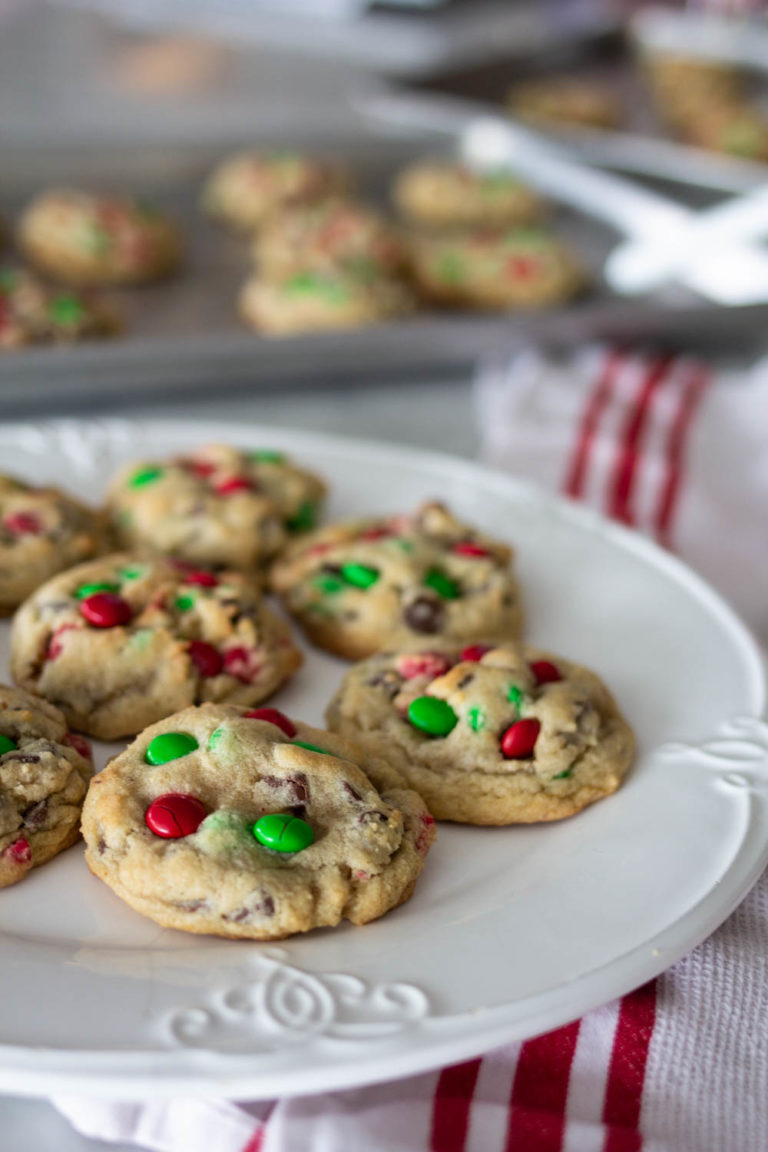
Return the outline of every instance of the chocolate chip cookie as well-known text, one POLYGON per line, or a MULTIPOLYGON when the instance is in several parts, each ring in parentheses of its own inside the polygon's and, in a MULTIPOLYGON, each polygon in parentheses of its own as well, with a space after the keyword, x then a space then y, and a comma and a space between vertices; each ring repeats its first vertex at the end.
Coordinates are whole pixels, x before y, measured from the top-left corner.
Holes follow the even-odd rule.
POLYGON ((506 170, 478 173, 455 162, 434 159, 419 161, 400 173, 394 184, 393 197, 398 210, 410 223, 429 229, 439 230, 484 227, 502 227, 528 223, 540 217, 544 207, 537 194, 506 170))
POLYGON ((370 755, 386 755, 422 796, 435 818, 473 824, 500 825, 554 820, 570 816, 616 790, 629 768, 634 750, 634 736, 605 685, 594 673, 563 658, 517 644, 472 644, 466 647, 417 647, 380 653, 350 669, 329 707, 326 716, 330 729, 361 744, 370 755))
POLYGON ((80 813, 93 768, 89 744, 83 737, 69 733, 63 714, 48 702, 16 688, 0 685, 0 888, 16 883, 33 868, 48 861, 79 838, 80 813))
POLYGON ((105 740, 128 736, 186 706, 203 701, 229 701, 251 706, 268 697, 297 670, 303 658, 291 639, 287 624, 265 605, 254 582, 240 572, 197 569, 178 561, 139 558, 127 553, 114 555, 70 569, 46 583, 21 607, 12 624, 11 661, 13 679, 59 706, 72 726, 105 740))
POLYGON ((203 189, 202 205, 205 212, 236 231, 249 233, 260 227, 274 211, 287 205, 313 203, 344 192, 346 178, 340 166, 326 160, 302 155, 292 151, 277 151, 269 152, 245 151, 227 158, 219 164, 209 177, 203 189))
POLYGON ((107 504, 116 535, 125 547, 145 549, 174 556, 202 565, 254 569, 277 553, 288 535, 315 526, 326 490, 324 482, 315 474, 298 466, 280 451, 266 447, 246 450, 216 443, 169 460, 139 460, 120 470, 110 483, 107 504))
POLYGON ((134 909, 163 925, 197 933, 266 940, 338 924, 343 918, 363 925, 409 899, 434 836, 434 822, 420 798, 385 761, 366 755, 343 739, 293 720, 271 708, 252 710, 208 704, 181 712, 146 730, 93 780, 82 815, 88 867, 134 909))
POLYGON ((461 641, 482 631, 504 639, 517 637, 521 623, 520 592, 510 567, 511 549, 457 519, 440 502, 423 503, 412 515, 362 519, 330 525, 291 545, 271 569, 271 584, 313 642, 335 654, 351 659, 362 659, 399 637, 406 643, 432 636, 461 641))
POLYGON ((37 487, 10 476, 0 474, 0 616, 9 614, 40 585, 56 573, 94 556, 104 550, 106 535, 104 518, 55 487, 37 487))
POLYGON ((39 195, 25 210, 18 227, 18 242, 22 251, 34 266, 54 279, 69 284, 87 286, 130 285, 154 281, 165 277, 175 270, 180 262, 182 247, 179 232, 169 218, 154 208, 126 196, 107 196, 74 189, 52 189, 39 195))

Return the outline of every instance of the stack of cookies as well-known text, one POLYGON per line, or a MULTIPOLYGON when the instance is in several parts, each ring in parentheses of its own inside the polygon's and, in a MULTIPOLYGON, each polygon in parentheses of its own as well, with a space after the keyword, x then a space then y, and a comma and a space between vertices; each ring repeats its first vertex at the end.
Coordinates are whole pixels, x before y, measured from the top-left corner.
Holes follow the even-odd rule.
POLYGON ((633 736, 600 678, 578 664, 519 642, 524 619, 511 549, 431 500, 411 511, 317 526, 327 488, 322 479, 276 450, 212 445, 171 459, 135 461, 112 478, 104 511, 93 512, 63 493, 5 478, 0 489, 0 602, 7 613, 18 606, 12 627, 12 673, 18 687, 0 688, 0 887, 15 882, 77 840, 81 815, 88 867, 125 902, 162 925, 194 932, 266 940, 348 921, 363 925, 409 899, 435 836, 435 820, 498 826, 561 819, 614 792, 631 765, 633 736), (313 645, 354 663, 328 694, 327 728, 319 729, 267 703, 299 669, 303 658, 284 616, 266 602, 273 591, 313 645), (132 739, 96 777, 84 733, 105 740, 132 739))

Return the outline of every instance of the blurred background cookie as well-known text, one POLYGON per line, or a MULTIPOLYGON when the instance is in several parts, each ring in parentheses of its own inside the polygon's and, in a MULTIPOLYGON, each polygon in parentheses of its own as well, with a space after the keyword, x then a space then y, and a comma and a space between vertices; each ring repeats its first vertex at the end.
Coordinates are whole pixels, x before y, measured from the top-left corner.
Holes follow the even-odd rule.
POLYGON ((22 214, 18 229, 18 243, 23 253, 39 270, 64 283, 98 286, 139 284, 164 278, 176 269, 181 259, 182 249, 180 233, 169 218, 155 209, 129 197, 103 195, 71 189, 52 189, 37 196, 22 214))
POLYGON ((238 232, 252 232, 263 224, 271 212, 287 205, 313 203, 338 194, 346 188, 346 177, 340 165, 291 151, 266 152, 249 151, 235 154, 220 163, 206 181, 202 194, 202 207, 207 214, 238 232))
POLYGON ((426 158, 402 170, 395 180, 392 195, 398 210, 411 223, 429 228, 451 228, 485 226, 503 226, 534 221, 542 215, 543 205, 537 194, 506 170, 477 173, 456 162, 426 158))
POLYGON ((239 313, 248 325, 265 334, 280 336, 309 331, 361 327, 408 314, 416 308, 413 296, 405 284, 385 276, 364 279, 332 268, 300 271, 278 282, 271 282, 258 275, 251 276, 244 284, 239 297, 239 313))
POLYGON ((116 310, 92 294, 52 287, 44 283, 39 277, 25 269, 17 268, 0 269, 0 350, 16 348, 33 344, 67 343, 115 335, 122 329, 122 322, 116 310))

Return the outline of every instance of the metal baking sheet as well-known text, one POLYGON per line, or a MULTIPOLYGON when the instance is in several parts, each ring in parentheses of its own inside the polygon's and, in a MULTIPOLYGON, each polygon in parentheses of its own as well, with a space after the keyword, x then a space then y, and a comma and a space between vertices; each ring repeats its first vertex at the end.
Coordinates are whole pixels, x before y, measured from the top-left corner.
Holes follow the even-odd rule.
MULTIPOLYGON (((637 47, 644 24, 637 22, 637 35, 619 31, 589 40, 579 40, 534 54, 512 54, 483 65, 447 69, 408 83, 409 92, 456 97, 471 103, 479 114, 506 109, 509 90, 516 83, 536 79, 580 78, 598 83, 614 94, 617 107, 622 110, 622 129, 613 130, 592 129, 575 126, 541 126, 541 130, 577 148, 587 162, 617 170, 724 192, 742 193, 765 183, 768 173, 768 165, 683 145, 665 130, 652 105, 649 93, 638 67, 637 47)), ((753 74, 751 96, 768 113, 768 59, 763 61, 763 70, 755 70, 755 62, 749 55, 739 60, 737 47, 749 41, 742 31, 740 39, 723 40, 724 50, 720 58, 743 67, 753 74)), ((680 53, 715 59, 714 51, 699 53, 701 16, 677 11, 671 31, 681 43, 680 53), (685 22, 692 22, 688 48, 683 50, 685 22)), ((765 30, 760 31, 760 44, 768 43, 765 30)), ((658 20, 651 26, 658 39, 658 20)))
MULTIPOLYGON (((600 280, 600 268, 617 238, 608 227, 563 208, 553 208, 553 226, 579 252, 595 278, 592 292, 566 308, 533 314, 422 313, 406 320, 368 328, 277 339, 263 337, 241 325, 235 311, 236 293, 249 268, 247 245, 200 215, 197 202, 203 177, 228 147, 108 147, 101 145, 44 149, 7 145, 0 180, 0 213, 11 219, 30 194, 47 185, 64 183, 129 190, 166 208, 182 225, 188 241, 188 259, 180 276, 161 285, 110 294, 126 316, 126 332, 113 340, 62 347, 34 348, 0 354, 0 415, 39 409, 66 409, 77 403, 104 407, 112 398, 145 400, 175 393, 231 387, 261 391, 296 383, 379 380, 407 373, 468 368, 480 358, 531 339, 557 345, 598 337, 712 348, 737 337, 742 345, 763 328, 768 308, 719 309, 705 305, 683 290, 671 288, 641 302, 628 303, 612 297, 600 280)), ((437 149, 436 137, 391 137, 368 126, 365 134, 319 144, 293 137, 289 144, 344 158, 362 194, 386 205, 392 175, 412 158, 437 149)))

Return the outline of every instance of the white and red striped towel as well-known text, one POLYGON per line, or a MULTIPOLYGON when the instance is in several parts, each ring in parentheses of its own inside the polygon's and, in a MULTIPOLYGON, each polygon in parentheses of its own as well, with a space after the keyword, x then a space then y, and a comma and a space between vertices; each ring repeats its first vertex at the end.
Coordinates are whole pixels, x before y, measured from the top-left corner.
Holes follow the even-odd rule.
MULTIPOLYGON (((278 1102, 213 1105, 191 1100, 151 1104, 122 1104, 67 1098, 55 1102, 82 1132, 109 1140, 129 1140, 163 1152, 640 1152, 765 1152, 768 1147, 768 874, 722 928, 692 954, 650 984, 554 1032, 462 1064, 408 1080, 352 1091, 278 1102)), ((485 455, 490 462, 581 499, 676 548, 726 593, 768 641, 768 361, 745 374, 712 373, 702 365, 680 358, 636 356, 594 348, 558 364, 532 351, 482 373, 477 392, 485 455)))

